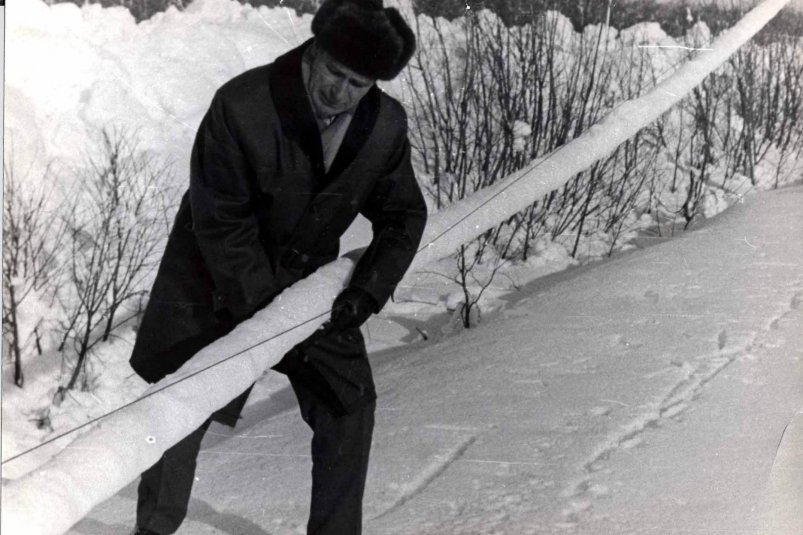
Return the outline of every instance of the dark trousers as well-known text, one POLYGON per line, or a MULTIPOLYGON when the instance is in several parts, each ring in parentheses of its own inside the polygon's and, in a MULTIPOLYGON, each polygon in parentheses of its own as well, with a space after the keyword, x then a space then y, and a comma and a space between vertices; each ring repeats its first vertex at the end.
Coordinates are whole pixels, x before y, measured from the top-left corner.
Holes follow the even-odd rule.
MULTIPOLYGON (((371 402, 347 414, 336 417, 317 396, 291 378, 291 383, 298 399, 302 417, 313 431, 311 450, 313 463, 311 505, 307 533, 311 535, 360 535, 362 519, 362 503, 374 422, 375 401, 371 402)), ((137 525, 151 530, 161 535, 168 535, 176 531, 186 516, 196 467, 196 461, 204 434, 210 423, 209 419, 200 428, 166 451, 157 463, 142 474, 138 490, 137 525)))

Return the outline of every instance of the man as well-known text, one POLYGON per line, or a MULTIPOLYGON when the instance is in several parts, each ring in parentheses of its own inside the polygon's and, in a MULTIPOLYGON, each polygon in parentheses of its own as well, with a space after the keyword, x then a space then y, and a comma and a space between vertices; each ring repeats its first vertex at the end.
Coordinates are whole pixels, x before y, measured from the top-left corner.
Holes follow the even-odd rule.
MULTIPOLYGON (((313 39, 268 64, 240 75, 219 88, 199 129, 192 152, 190 186, 180 205, 134 347, 130 364, 144 379, 154 382, 175 370, 197 352, 271 301, 280 291, 338 256, 338 239, 360 212, 372 223, 373 239, 356 267, 345 290, 336 298, 327 327, 289 352, 274 369, 288 375, 305 420, 312 429, 313 483, 308 533, 347 535, 361 533, 361 507, 373 426, 376 393, 359 325, 384 306, 415 254, 426 220, 426 207, 411 167, 405 113, 400 105, 377 88, 374 81, 393 79, 408 62, 416 46, 413 33, 396 10, 383 7, 381 0, 326 0, 312 20, 313 39)), ((166 452, 160 461, 141 475, 135 533, 165 535, 176 531, 186 515, 198 452, 207 423, 166 452)), ((212 417, 233 427, 248 396, 248 391, 212 417)))

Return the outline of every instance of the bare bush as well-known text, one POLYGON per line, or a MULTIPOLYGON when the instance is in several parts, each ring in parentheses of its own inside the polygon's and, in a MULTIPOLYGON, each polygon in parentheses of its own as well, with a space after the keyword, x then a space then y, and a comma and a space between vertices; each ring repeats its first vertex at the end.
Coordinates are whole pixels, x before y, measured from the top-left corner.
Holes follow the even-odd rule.
MULTIPOLYGON (((41 178, 23 177, 29 184, 27 190, 22 187, 21 181, 14 169, 13 156, 6 161, 4 168, 3 199, 3 227, 4 231, 2 276, 3 280, 2 320, 4 338, 13 358, 14 366, 14 384, 20 388, 24 386, 23 349, 27 340, 33 337, 37 352, 41 355, 40 333, 42 317, 28 318, 27 326, 22 324, 22 310, 30 301, 46 294, 55 274, 55 245, 60 239, 63 227, 48 206, 48 193, 52 177, 48 167, 41 178)), ((36 315, 32 309, 28 314, 36 315)))
MULTIPOLYGON (((440 208, 491 184, 579 136, 613 108, 619 100, 639 95, 650 78, 652 65, 641 51, 627 62, 611 50, 612 34, 607 24, 592 28, 581 34, 567 36, 559 18, 553 14, 536 17, 530 24, 509 28, 499 19, 481 11, 451 25, 419 16, 417 30, 421 44, 409 71, 413 146, 418 162, 429 178, 428 191, 440 208)), ((607 234, 609 255, 632 221, 631 214, 659 153, 652 133, 645 129, 607 158, 476 240, 468 257, 463 246, 456 256, 459 283, 469 304, 471 270, 480 264, 489 244, 501 258, 527 258, 537 237, 550 233, 553 239, 571 233, 573 243, 568 245, 573 256, 578 254, 583 237, 601 233, 607 234)))
POLYGON ((655 142, 675 165, 668 187, 671 193, 682 187, 685 198, 674 213, 682 217, 687 227, 703 213, 706 199, 713 189, 733 195, 740 195, 745 177, 755 186, 761 177, 765 183, 769 180, 777 187, 793 170, 803 151, 803 58, 799 44, 784 45, 773 43, 762 45, 747 43, 726 65, 710 76, 651 129, 656 133, 655 142))
POLYGON ((68 233, 67 245, 65 249, 66 283, 58 296, 62 308, 61 349, 69 342, 74 353, 75 361, 70 378, 61 391, 74 388, 85 367, 88 354, 95 345, 109 339, 121 308, 126 302, 145 293, 146 278, 156 265, 157 257, 168 231, 168 203, 164 193, 169 173, 168 167, 138 150, 134 134, 125 130, 102 131, 100 154, 90 159, 79 178, 80 187, 69 211, 65 216, 68 233))
MULTIPOLYGON (((417 29, 421 43, 411 70, 413 145, 421 165, 431 180, 429 191, 439 208, 491 184, 580 135, 613 107, 622 92, 615 92, 614 78, 623 78, 621 58, 610 53, 610 29, 604 24, 567 40, 559 18, 553 15, 537 16, 530 24, 507 28, 500 19, 482 12, 464 18, 458 31, 437 20, 419 16, 417 29)), ((645 165, 629 156, 634 151, 644 157, 640 135, 635 142, 603 164, 574 178, 567 185, 501 224, 495 231, 486 235, 504 258, 527 257, 531 242, 547 230, 556 236, 573 230, 578 237, 573 247, 575 252, 588 220, 600 207, 600 195, 633 190, 623 185, 642 176, 621 165, 645 165), (547 217, 550 213, 558 213, 558 219, 547 217)), ((618 236, 628 204, 613 201, 605 205, 612 220, 608 228, 618 236)), ((646 70, 644 58, 639 58, 638 69, 646 70)))
MULTIPOLYGON (((567 36, 564 19, 540 9, 519 12, 517 21, 525 24, 511 26, 485 11, 471 12, 451 23, 419 15, 416 28, 421 44, 409 71, 413 149, 437 208, 447 205, 499 180, 579 136, 622 101, 642 95, 671 69, 659 70, 655 52, 618 43, 609 27, 611 3, 605 3, 606 23, 567 36)), ((641 224, 641 214, 650 213, 656 223, 682 221, 688 227, 699 215, 709 213, 709 200, 723 192, 737 195, 745 177, 767 176, 764 161, 771 160, 776 169, 776 180, 803 152, 801 109, 803 105, 803 56, 797 43, 790 47, 771 42, 765 45, 750 44, 655 124, 648 126, 602 160, 478 239, 489 241, 503 258, 527 258, 537 237, 548 234, 564 243, 573 257, 582 253, 586 239, 605 242, 610 256, 631 228, 641 224)), ((473 264, 458 253, 458 271, 473 264)), ((706 39, 704 30, 689 35, 689 39, 706 39)), ((476 248, 480 257, 487 248, 476 248)))
POLYGON ((756 169, 771 149, 777 149, 779 156, 776 168, 776 186, 784 163, 794 154, 799 154, 801 145, 800 132, 803 119, 803 62, 801 46, 797 39, 785 43, 772 43, 764 46, 748 45, 739 50, 730 60, 735 81, 735 109, 741 120, 739 131, 739 144, 742 172, 756 184, 756 169))
POLYGON ((456 254, 457 273, 451 280, 460 286, 463 296, 459 312, 461 321, 464 328, 470 328, 472 324, 472 318, 476 318, 478 323, 481 319, 481 311, 479 304, 483 294, 490 286, 495 276, 504 263, 501 259, 496 258, 492 260, 493 264, 490 269, 484 276, 480 276, 477 269, 482 261, 484 250, 491 243, 486 239, 479 239, 468 245, 461 245, 456 254))

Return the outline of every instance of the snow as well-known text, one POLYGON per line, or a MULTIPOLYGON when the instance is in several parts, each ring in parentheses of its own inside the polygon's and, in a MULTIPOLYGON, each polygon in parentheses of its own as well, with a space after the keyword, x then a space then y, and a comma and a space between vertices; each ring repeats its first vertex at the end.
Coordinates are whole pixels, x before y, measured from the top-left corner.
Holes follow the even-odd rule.
MULTIPOLYGON (((380 397, 365 504, 366 534, 682 533, 790 533, 800 487, 799 423, 789 426, 777 459, 775 452, 785 428, 803 406, 803 247, 801 243, 803 186, 750 195, 745 202, 685 235, 596 264, 568 270, 536 281, 508 294, 505 308, 470 331, 370 355, 380 397), (784 523, 764 515, 764 511, 787 511, 784 523), (775 531, 759 530, 774 523, 775 531)), ((202 449, 189 517, 178 534, 271 533, 281 535, 302 532, 308 508, 309 430, 298 415, 291 390, 284 386, 248 409, 236 431, 213 425, 202 449)), ((75 526, 70 535, 122 534, 134 521, 136 490, 131 484, 75 526)), ((368 328, 389 317, 383 312, 368 328)))
MULTIPOLYGON (((239 71, 267 61, 308 36, 309 18, 296 20, 289 10, 258 9, 218 0, 198 0, 184 14, 172 10, 138 26, 123 9, 107 12, 94 5, 79 9, 67 3, 50 9, 32 0, 20 0, 19 18, 9 25, 10 35, 27 54, 9 56, 10 141, 23 148, 14 153, 25 162, 46 162, 53 158, 66 168, 78 164, 93 130, 110 121, 138 129, 149 150, 174 157, 178 166, 176 176, 184 179, 193 132, 215 88, 239 71), (208 42, 215 46, 197 47, 198 42, 208 42), (193 62, 185 61, 186 56, 199 58, 193 62), (53 93, 61 95, 58 99, 47 98, 53 93)), ((109 496, 158 455, 156 448, 126 449, 144 437, 158 437, 159 447, 181 436, 179 429, 167 427, 144 431, 132 423, 151 420, 147 416, 158 404, 154 395, 154 404, 144 404, 130 416, 131 428, 119 433, 113 427, 100 430, 107 445, 98 452, 94 472, 63 481, 70 487, 82 488, 76 505, 51 481, 67 477, 66 472, 47 464, 29 479, 6 488, 6 500, 13 500, 16 490, 27 484, 35 497, 27 506, 16 506, 18 517, 26 526, 26 533, 32 533, 27 507, 45 507, 50 514, 36 520, 64 527, 68 518, 78 518, 101 497, 109 496), (119 442, 127 447, 112 452, 119 442), (51 482, 37 487, 36 480, 51 482), (122 438, 133 434, 135 441, 122 438)), ((424 449, 404 452, 389 451, 386 464, 391 482, 373 513, 377 525, 407 509, 415 497, 460 461, 468 450, 483 445, 482 432, 488 430, 469 421, 432 424, 412 443, 424 449), (419 474, 411 465, 396 466, 405 454, 429 463, 419 474)), ((676 395, 663 397, 666 406, 652 406, 596 445, 585 465, 592 466, 623 444, 638 451, 640 437, 622 439, 622 435, 639 435, 661 418, 682 415, 695 394, 732 361, 722 354, 700 369, 687 362, 654 372, 660 378, 678 371, 685 380, 676 395)), ((479 356, 469 357, 466 370, 449 368, 449 376, 438 370, 427 381, 412 371, 412 382, 419 381, 420 402, 446 406, 454 400, 476 415, 482 415, 482 401, 493 401, 496 390, 510 387, 503 377, 478 380, 470 372, 484 369, 479 356), (425 391, 447 383, 482 385, 472 392, 476 399, 461 401, 453 389, 454 398, 434 399, 425 391)), ((433 308, 428 303, 401 303, 367 326, 372 351, 424 338, 430 343, 452 339, 455 318, 437 318, 427 324, 433 308), (423 319, 416 330, 402 331, 418 313, 423 319), (388 316, 406 308, 406 318, 388 322, 388 316)), ((570 176, 572 167, 553 172, 559 165, 553 161, 519 183, 531 182, 534 186, 500 192, 496 209, 480 210, 465 226, 465 236, 452 233, 436 247, 428 247, 418 264, 427 266, 470 234, 474 234, 556 186, 544 177, 570 176)), ((634 126, 631 117, 661 112, 644 101, 624 107, 605 123, 607 128, 592 130, 579 144, 586 159, 600 157, 634 126)), ((594 499, 612 494, 611 485, 579 481, 562 490, 573 497, 562 505, 564 513, 556 524, 565 528, 594 508, 594 499), (585 493, 572 494, 574 487, 586 489, 585 493)), ((522 266, 521 281, 530 281, 536 273, 552 272, 574 263, 559 244, 543 243, 540 255, 530 260, 531 265, 522 266)), ((680 95, 702 72, 727 55, 728 46, 721 46, 716 53, 686 69, 694 74, 675 77, 659 88, 680 95)), ((135 379, 115 392, 104 392, 103 404, 83 413, 89 416, 143 391, 144 386, 135 379)), ((519 495, 501 492, 492 486, 490 494, 511 507, 494 508, 493 498, 488 504, 497 522, 504 522, 525 500, 519 495)), ((482 303, 485 314, 506 307, 513 284, 494 287, 482 303)), ((433 300, 420 273, 410 275, 401 294, 406 299, 433 300)), ((428 229, 428 237, 436 236, 466 212, 466 205, 444 213, 428 229)), ((253 398, 251 407, 263 406, 283 391, 282 384, 269 383, 253 398)), ((60 462, 80 466, 82 447, 97 447, 98 441, 75 442, 60 462)), ((543 367, 567 375, 585 370, 582 358, 568 365, 561 358, 543 367)), ((611 348, 631 347, 637 337, 606 333, 602 338, 611 348)), ((519 370, 514 384, 529 385, 534 397, 546 383, 519 370)), ((618 413, 616 403, 589 407, 588 415, 607 418, 618 413)), ((323 303, 348 270, 347 264, 335 268, 340 275, 330 277, 319 304, 323 303)), ((180 415, 189 430, 209 407, 196 407, 180 415)), ((436 300, 439 309, 457 308, 462 296, 452 293, 436 300)), ((638 34, 640 42, 665 43, 653 27, 638 34)), ((408 422, 400 419, 398 433, 420 430, 412 414, 408 422)), ((725 200, 713 197, 705 209, 709 216, 724 208, 725 200)), ((490 462, 502 472, 533 461, 490 462)), ((299 315, 287 319, 307 318, 314 310, 296 305, 290 309, 299 315)), ((590 257, 606 252, 606 244, 589 244, 590 257)), ((489 482, 471 480, 459 482, 478 491, 489 482)), ((123 366, 125 353, 112 351, 116 370, 123 366)), ((583 403, 580 388, 567 398, 563 402, 583 403)), ((51 392, 35 389, 25 394, 44 400, 51 392)), ((77 421, 65 413, 60 425, 67 429, 77 421)), ((470 336, 479 350, 495 344, 470 336)), ((545 489, 554 488, 555 479, 532 484, 545 489)), ((304 517, 302 498, 295 506, 296 518, 304 517)), ((253 366, 249 373, 259 375, 268 361, 253 366)), ((21 468, 3 467, 21 474, 39 462, 21 468)), ((403 364, 418 361, 414 355, 399 357, 403 364)), ((542 334, 520 324, 519 328, 533 336, 542 334)), ((426 532, 428 519, 417 524, 420 533, 426 532)), ((738 45, 738 36, 725 41, 732 47, 738 45)), ((589 348, 596 339, 579 337, 589 348)), ((441 346, 441 354, 461 355, 441 346)), ((24 441, 12 444, 12 450, 22 449, 24 441)), ((408 405, 415 406, 419 398, 408 397, 408 405)), ((589 421, 570 425, 582 430, 589 421)), ((459 511, 457 499, 446 504, 459 511)), ((129 330, 122 337, 130 342, 133 333, 129 330)), ((467 419, 458 410, 449 416, 467 419)), ((64 446, 56 443, 46 456, 64 446)), ((280 355, 284 352, 279 345, 271 354, 280 355)), ((126 384, 118 377, 108 384, 126 384)), ((223 341, 223 352, 234 351, 223 341)), ((566 351, 555 341, 554 351, 566 351)), ((522 426, 521 433, 531 433, 533 429, 522 426)), ((187 533, 199 533, 190 523, 187 533)), ((584 166, 584 160, 576 159, 573 165, 584 166)), ((672 106, 672 102, 665 99, 660 106, 672 106)), ((246 384, 252 379, 241 376, 240 382, 246 384)), ((25 404, 19 398, 10 407, 25 404)), ((493 351, 504 354, 504 346, 493 351)), ((517 135, 530 135, 520 129, 517 135)), ((14 510, 13 501, 5 503, 14 510)), ((531 342, 528 351, 536 351, 531 342)))
POLYGON ((790 496, 800 496, 803 491, 803 460, 800 455, 803 450, 803 407, 785 429, 778 448, 778 453, 772 467, 764 504, 762 510, 764 521, 764 527, 772 533, 780 533, 784 531, 798 533, 803 532, 803 519, 800 514, 799 500, 791 500, 790 496))
MULTIPOLYGON (((144 392, 147 385, 133 373, 128 364, 128 360, 134 337, 132 330, 127 328, 121 336, 100 347, 89 363, 92 369, 90 375, 97 378, 97 382, 90 391, 77 390, 68 392, 64 402, 57 406, 52 403, 63 372, 50 355, 26 360, 24 370, 26 377, 25 389, 15 388, 10 381, 3 384, 3 444, 4 460, 14 456, 41 442, 43 438, 53 436, 55 431, 75 428, 93 418, 98 417, 138 397, 144 392)), ((3 466, 3 477, 15 478, 36 468, 76 437, 72 436, 63 441, 58 441, 50 448, 22 458, 18 462, 3 466)))
POLYGON ((642 22, 625 29, 620 32, 620 38, 624 44, 639 45, 659 45, 672 46, 677 44, 673 39, 666 34, 658 23, 654 22, 642 22))
POLYGON ((221 0, 200 0, 191 4, 184 13, 171 9, 138 25, 125 8, 102 9, 98 3, 79 8, 70 2, 49 6, 37 0, 20 0, 8 14, 8 39, 15 44, 6 57, 7 105, 8 111, 6 137, 22 146, 14 153, 20 167, 54 161, 66 167, 80 163, 91 138, 100 128, 115 125, 138 131, 146 149, 171 156, 180 166, 175 176, 185 177, 192 139, 216 88, 243 70, 266 63, 310 36, 310 16, 297 17, 292 10, 259 8, 221 0))

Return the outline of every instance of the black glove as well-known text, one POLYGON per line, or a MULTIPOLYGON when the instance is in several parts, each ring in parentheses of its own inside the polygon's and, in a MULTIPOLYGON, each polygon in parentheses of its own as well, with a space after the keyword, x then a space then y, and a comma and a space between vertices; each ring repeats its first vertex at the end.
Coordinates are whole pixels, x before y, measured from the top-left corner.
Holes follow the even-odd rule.
POLYGON ((333 303, 330 321, 332 330, 337 331, 341 331, 352 328, 356 328, 363 324, 369 317, 373 313, 378 312, 378 306, 374 298, 364 290, 354 287, 349 287, 339 294, 333 303))

